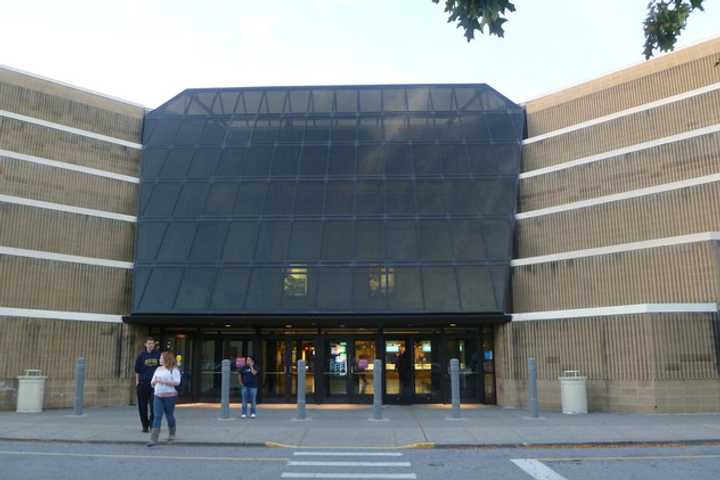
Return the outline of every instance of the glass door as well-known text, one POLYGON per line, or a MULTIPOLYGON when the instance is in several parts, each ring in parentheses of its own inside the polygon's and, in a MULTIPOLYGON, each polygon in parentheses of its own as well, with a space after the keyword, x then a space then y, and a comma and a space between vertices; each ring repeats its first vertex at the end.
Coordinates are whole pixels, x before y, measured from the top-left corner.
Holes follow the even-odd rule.
POLYGON ((177 366, 181 373, 181 384, 177 387, 178 393, 178 402, 193 401, 193 390, 192 388, 193 374, 192 350, 193 344, 191 335, 177 333, 179 334, 171 334, 165 338, 162 351, 170 351, 174 353, 177 361, 177 366))
POLYGON ((286 401, 289 395, 288 380, 289 372, 288 368, 289 358, 287 346, 287 340, 283 339, 277 340, 264 340, 263 359, 261 366, 260 364, 262 379, 262 397, 264 401, 286 401))
POLYGON ((217 341, 213 338, 203 338, 200 343, 198 368, 199 372, 197 395, 199 399, 204 400, 215 401, 219 400, 220 387, 219 382, 217 355, 217 341))
POLYGON ((326 382, 325 389, 327 400, 338 402, 371 402, 373 393, 374 363, 376 356, 376 345, 374 339, 345 337, 340 339, 332 339, 326 342, 325 357, 324 361, 326 366, 325 377, 326 382))
MULTIPOLYGON (((222 341, 222 357, 221 361, 225 359, 230 360, 231 371, 230 382, 230 400, 233 402, 239 402, 242 400, 241 393, 241 388, 239 376, 239 369, 245 365, 247 356, 254 356, 253 345, 251 340, 234 338, 224 338, 222 341)), ((221 362, 219 371, 221 377, 222 366, 221 362)))
POLYGON ((289 402, 295 402, 297 398, 297 384, 298 378, 297 363, 298 359, 304 359, 306 367, 305 377, 306 399, 313 400, 315 392, 315 374, 316 348, 313 340, 292 338, 272 339, 263 341, 263 361, 260 366, 262 378, 262 401, 289 402))
POLYGON ((431 338, 421 338, 414 338, 413 345, 413 364, 412 368, 413 374, 413 385, 414 389, 413 402, 436 402, 441 400, 442 396, 441 382, 442 380, 442 372, 437 349, 437 341, 431 338))
POLYGON ((370 402, 374 393, 374 361, 376 358, 376 346, 374 340, 360 339, 355 339, 352 343, 352 353, 353 361, 351 371, 352 393, 356 400, 370 402))
POLYGON ((329 340, 327 344, 326 364, 327 368, 325 375, 327 379, 327 395, 329 399, 342 400, 348 399, 349 391, 349 375, 348 340, 329 340))
POLYGON ((425 337, 405 336, 407 337, 389 338, 385 340, 385 395, 387 403, 399 403, 404 404, 440 401, 442 397, 441 388, 442 382, 441 368, 438 360, 437 341, 431 337, 425 337))
POLYGON ((496 404, 495 377, 494 352, 494 347, 492 334, 492 330, 484 331, 479 343, 479 346, 475 360, 478 364, 477 370, 480 372, 481 384, 480 388, 482 397, 481 400, 483 403, 496 404))
POLYGON ((297 397, 298 369, 297 361, 301 359, 305 361, 305 392, 307 401, 313 401, 315 397, 315 383, 314 366, 316 359, 316 350, 314 341, 310 340, 291 340, 291 362, 290 366, 291 382, 291 393, 295 401, 297 397))
POLYGON ((385 394, 389 402, 402 403, 410 403, 413 394, 412 375, 412 358, 408 348, 409 342, 407 338, 399 338, 397 339, 386 339, 385 344, 385 394))
POLYGON ((446 388, 445 402, 450 402, 450 359, 458 358, 460 366, 460 391, 462 400, 470 402, 495 403, 495 389, 492 337, 477 336, 468 336, 460 338, 449 338, 447 342, 448 350, 446 372, 444 376, 446 388))
MULTIPOLYGON (((230 360, 231 373, 230 378, 230 395, 231 401, 239 401, 241 397, 239 379, 237 373, 239 368, 243 366, 247 355, 253 355, 253 345, 251 340, 237 337, 225 336, 209 336, 201 338, 197 366, 199 373, 196 388, 198 399, 209 401, 220 401, 222 376, 222 363, 225 359, 230 360)), ((182 359, 184 364, 189 364, 186 360, 182 359)))

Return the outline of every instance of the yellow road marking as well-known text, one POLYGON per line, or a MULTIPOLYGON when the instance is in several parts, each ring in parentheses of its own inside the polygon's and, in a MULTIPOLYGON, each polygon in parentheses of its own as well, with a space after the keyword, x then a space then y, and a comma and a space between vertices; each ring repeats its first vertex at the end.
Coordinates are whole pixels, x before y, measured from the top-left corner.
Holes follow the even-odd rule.
POLYGON ((4 451, 0 450, 0 455, 37 456, 64 457, 93 458, 136 459, 175 460, 240 462, 286 462, 290 460, 286 457, 221 457, 199 456, 179 456, 157 455, 103 454, 76 453, 54 452, 16 451, 4 451))
POLYGON ((593 457, 538 457, 537 459, 544 462, 562 462, 585 461, 628 461, 651 460, 665 460, 688 459, 709 459, 720 458, 720 454, 708 454, 706 455, 678 455, 656 456, 615 456, 593 457))

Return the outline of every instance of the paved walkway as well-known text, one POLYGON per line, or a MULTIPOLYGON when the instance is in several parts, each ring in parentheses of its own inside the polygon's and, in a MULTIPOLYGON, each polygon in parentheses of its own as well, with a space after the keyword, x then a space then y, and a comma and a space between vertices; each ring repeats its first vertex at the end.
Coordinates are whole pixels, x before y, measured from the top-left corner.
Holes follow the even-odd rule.
MULTIPOLYGON (((449 408, 440 405, 386 406, 383 410, 385 421, 369 421, 372 414, 371 406, 345 405, 308 406, 308 421, 296 421, 293 406, 260 405, 257 419, 240 419, 238 407, 233 405, 231 420, 218 420, 220 409, 210 405, 179 406, 176 415, 178 422, 178 442, 191 444, 226 445, 232 444, 307 447, 334 447, 473 446, 625 443, 640 442, 656 443, 675 442, 720 442, 720 414, 619 414, 597 413, 579 416, 571 416, 558 413, 542 413, 540 418, 529 418, 526 411, 484 406, 463 408, 461 420, 449 419, 449 408)), ((144 443, 149 435, 141 433, 135 407, 86 409, 84 417, 74 417, 71 410, 52 410, 39 414, 20 414, 13 412, 0 412, 0 440, 78 441, 83 442, 144 443)))

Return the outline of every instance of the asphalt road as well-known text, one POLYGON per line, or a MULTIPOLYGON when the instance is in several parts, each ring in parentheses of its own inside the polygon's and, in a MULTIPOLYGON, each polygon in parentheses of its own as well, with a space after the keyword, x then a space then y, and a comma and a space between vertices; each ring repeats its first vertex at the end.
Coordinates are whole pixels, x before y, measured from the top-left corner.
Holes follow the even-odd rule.
POLYGON ((426 479, 459 480, 469 479, 568 480, 678 479, 707 480, 720 478, 720 446, 704 446, 661 448, 505 449, 331 450, 302 449, 193 447, 177 445, 148 448, 139 446, 92 444, 0 442, 0 480, 119 480, 147 478, 180 480, 189 479, 214 480, 290 479, 295 478, 419 480, 426 479))

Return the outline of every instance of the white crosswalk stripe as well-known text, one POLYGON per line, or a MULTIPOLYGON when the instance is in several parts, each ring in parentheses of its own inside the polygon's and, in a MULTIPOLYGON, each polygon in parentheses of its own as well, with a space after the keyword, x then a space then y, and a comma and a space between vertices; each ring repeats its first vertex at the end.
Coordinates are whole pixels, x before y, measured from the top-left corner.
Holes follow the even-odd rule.
POLYGON ((565 477, 559 474, 537 459, 511 459, 511 462, 515 464, 519 468, 536 480, 567 480, 565 477))
POLYGON ((288 473, 286 472, 282 474, 281 478, 296 478, 305 479, 309 478, 326 479, 368 479, 391 480, 416 480, 417 478, 414 473, 404 474, 383 474, 361 473, 288 473))
POLYGON ((396 458, 405 455, 401 452, 365 451, 295 451, 292 458, 287 461, 288 471, 281 473, 281 479, 356 479, 381 480, 417 480, 417 474, 404 470, 412 467, 411 461, 392 461, 380 460, 383 458, 392 457, 396 458), (367 457, 368 461, 350 460, 354 457, 367 457), (377 457, 378 461, 372 461, 370 457, 377 457), (346 457, 347 461, 340 458, 346 457), (302 457, 308 458, 306 461, 302 457))
POLYGON ((404 454, 400 452, 331 452, 309 451, 299 451, 292 454, 295 456, 326 456, 330 457, 334 456, 343 457, 343 456, 348 457, 400 457, 404 454))
POLYGON ((344 467, 409 467, 411 466, 410 462, 363 462, 341 461, 289 461, 287 466, 321 466, 344 467))

